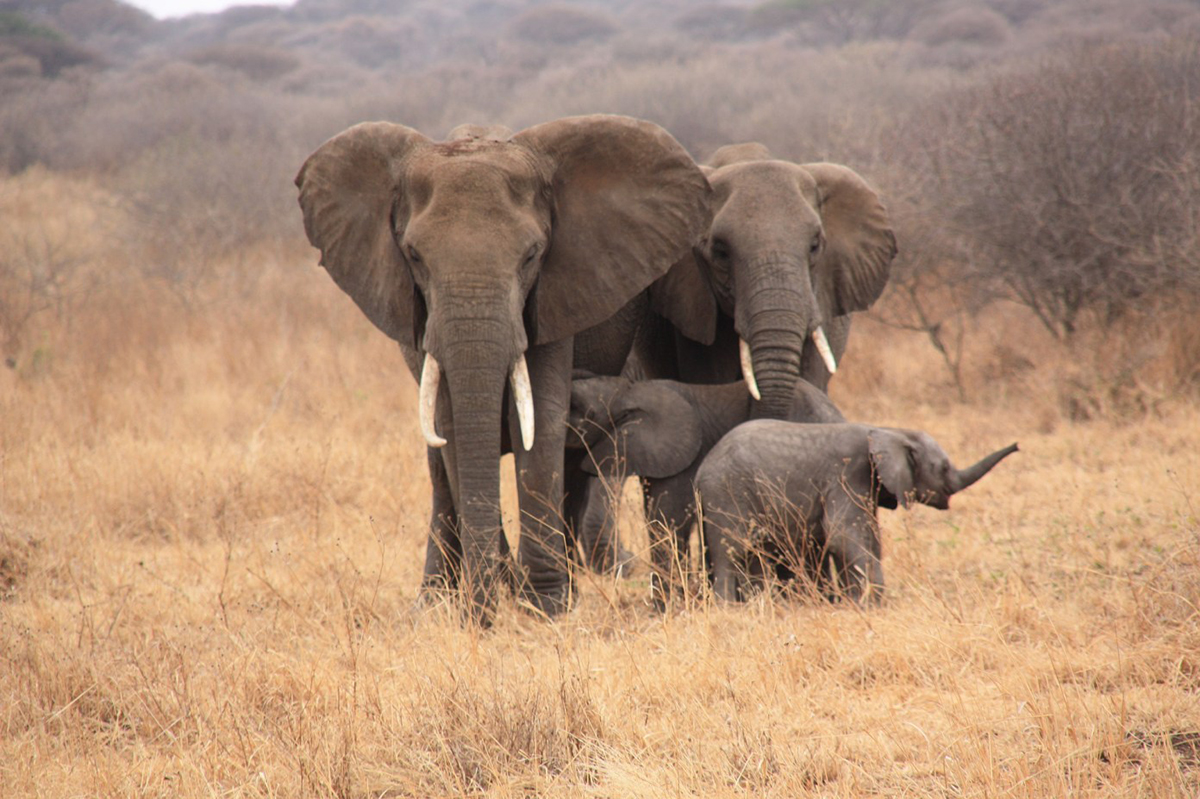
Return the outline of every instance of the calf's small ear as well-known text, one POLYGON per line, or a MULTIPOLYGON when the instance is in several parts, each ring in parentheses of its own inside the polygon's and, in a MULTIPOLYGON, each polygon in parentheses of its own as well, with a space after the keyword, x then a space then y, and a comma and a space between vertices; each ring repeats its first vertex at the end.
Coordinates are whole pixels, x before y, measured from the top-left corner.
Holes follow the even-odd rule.
POLYGON ((895 432, 884 429, 873 429, 868 434, 868 451, 874 472, 881 485, 897 499, 905 508, 909 507, 914 488, 914 479, 912 463, 913 454, 909 443, 906 438, 895 432))

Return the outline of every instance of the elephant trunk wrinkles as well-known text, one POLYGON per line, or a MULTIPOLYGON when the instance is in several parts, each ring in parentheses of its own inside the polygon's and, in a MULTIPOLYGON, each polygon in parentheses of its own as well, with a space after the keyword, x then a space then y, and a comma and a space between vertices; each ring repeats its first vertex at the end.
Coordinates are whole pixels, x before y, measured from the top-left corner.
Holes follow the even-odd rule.
POLYGON ((449 390, 454 429, 454 442, 459 490, 459 536, 462 547, 462 587, 473 617, 485 625, 490 621, 496 598, 497 584, 504 565, 498 543, 501 534, 499 461, 503 423, 503 393, 514 355, 499 332, 507 323, 493 319, 447 325, 445 340, 453 343, 445 349, 442 361, 449 390))
POLYGON ((753 418, 786 418, 790 410, 796 383, 800 376, 801 357, 807 335, 817 325, 817 306, 809 278, 806 260, 785 254, 764 256, 747 263, 745 269, 735 272, 745 275, 745 284, 739 287, 735 325, 749 344, 754 373, 762 400, 754 405, 753 418))
POLYGON ((951 484, 952 493, 956 493, 970 486, 986 474, 1003 459, 1018 450, 1018 446, 1014 443, 1008 447, 997 451, 987 456, 971 466, 955 472, 952 477, 951 484))

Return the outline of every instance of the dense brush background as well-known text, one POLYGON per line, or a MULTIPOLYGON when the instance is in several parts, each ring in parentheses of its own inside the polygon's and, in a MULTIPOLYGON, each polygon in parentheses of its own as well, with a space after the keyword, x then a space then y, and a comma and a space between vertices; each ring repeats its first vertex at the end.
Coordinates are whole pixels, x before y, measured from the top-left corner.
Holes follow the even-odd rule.
MULTIPOLYGON (((1200 2, 1129 0, 782 0, 761 3, 310 0, 161 22, 115 0, 0 0, 0 683, 0 794, 6 796, 620 796, 1196 797, 1200 782, 1200 2), (757 139, 785 158, 849 163, 879 188, 895 218, 901 251, 888 292, 859 323, 831 393, 851 419, 928 429, 961 464, 1017 439, 1023 449, 944 511, 883 513, 888 600, 880 610, 770 597, 729 609, 695 597, 665 617, 650 610, 644 569, 625 580, 583 575, 579 607, 552 624, 505 605, 492 632, 464 629, 450 613, 412 614, 423 556, 429 495, 413 383, 398 353, 330 282, 304 239, 291 179, 305 156, 326 138, 362 119, 391 119, 439 137, 461 122, 525 125, 591 111, 626 113, 661 122, 699 159, 724 143, 757 139)), ((647 535, 626 495, 622 535, 642 555, 647 535)))

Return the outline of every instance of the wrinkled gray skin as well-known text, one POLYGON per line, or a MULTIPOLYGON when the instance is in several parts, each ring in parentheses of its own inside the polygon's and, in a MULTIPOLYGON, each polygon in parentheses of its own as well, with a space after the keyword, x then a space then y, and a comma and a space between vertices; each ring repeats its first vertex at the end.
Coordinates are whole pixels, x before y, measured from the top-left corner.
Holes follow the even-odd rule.
POLYGON ((497 586, 511 565, 500 519, 499 459, 503 451, 515 451, 522 528, 519 552, 522 592, 534 607, 551 614, 566 608, 571 594, 561 513, 564 442, 572 365, 609 374, 621 369, 644 311, 646 288, 681 258, 710 224, 709 186, 685 150, 659 126, 625 117, 599 115, 556 120, 513 134, 505 128, 461 127, 440 144, 401 124, 358 124, 323 144, 308 159, 296 178, 306 231, 331 276, 377 327, 400 344, 413 376, 439 373, 422 387, 423 419, 433 491, 431 530, 421 593, 460 590, 473 619, 485 624, 492 618, 497 586), (513 400, 521 364, 527 364, 532 397, 533 445, 526 451, 516 408, 530 406, 513 400))
MULTIPOLYGON (((651 535, 652 595, 658 607, 663 607, 672 586, 680 585, 675 573, 687 564, 688 540, 694 519, 693 478, 706 455, 726 433, 752 416, 755 404, 741 381, 720 385, 697 385, 668 380, 634 382, 624 377, 590 377, 573 381, 569 422, 576 435, 568 435, 568 448, 574 444, 586 448, 582 469, 603 478, 592 483, 601 494, 590 501, 578 535, 582 542, 608 542, 616 539, 607 494, 618 488, 626 475, 641 477, 651 535)), ((796 422, 831 423, 846 421, 828 396, 802 379, 796 383, 788 418, 796 422)))
MULTIPOLYGON (((897 249, 890 219, 875 190, 847 166, 825 163, 800 165, 773 158, 762 144, 746 143, 719 148, 704 168, 713 188, 713 221, 698 245, 649 289, 652 310, 638 335, 628 373, 642 379, 663 378, 698 384, 722 384, 742 379, 738 339, 748 342, 761 401, 753 407, 754 418, 788 418, 795 386, 801 378, 825 392, 831 376, 813 342, 812 331, 821 326, 838 361, 848 345, 851 312, 867 309, 884 290, 897 249)), ((598 513, 590 498, 604 493, 577 473, 568 470, 568 512, 586 553, 600 553, 590 564, 601 571, 612 562, 612 539, 588 540, 585 535, 607 529, 607 525, 584 525, 583 517, 598 513)))
POLYGON ((695 482, 703 513, 703 538, 711 564, 714 595, 723 601, 743 600, 754 582, 763 576, 771 560, 790 554, 806 559, 819 575, 826 570, 840 581, 831 588, 855 600, 880 601, 884 587, 876 508, 908 507, 912 501, 948 510, 950 497, 978 480, 1017 448, 1016 443, 992 454, 964 470, 955 469, 940 446, 925 432, 852 424, 802 425, 776 420, 758 420, 743 424, 724 437, 710 452, 698 469, 695 482))

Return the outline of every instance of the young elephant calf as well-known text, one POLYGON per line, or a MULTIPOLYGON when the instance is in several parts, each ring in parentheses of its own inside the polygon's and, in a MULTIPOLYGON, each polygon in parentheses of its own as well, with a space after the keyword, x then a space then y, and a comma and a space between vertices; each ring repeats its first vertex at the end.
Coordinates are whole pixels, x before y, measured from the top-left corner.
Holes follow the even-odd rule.
POLYGON ((698 469, 695 484, 701 501, 704 541, 711 561, 714 592, 719 599, 735 601, 746 597, 745 579, 762 577, 763 557, 750 558, 752 551, 761 554, 798 553, 820 577, 827 569, 834 588, 855 600, 879 601, 884 585, 876 514, 879 506, 893 509, 914 501, 944 510, 949 507, 949 497, 971 485, 1017 448, 1016 444, 995 452, 967 469, 956 470, 938 444, 925 432, 851 424, 802 425, 784 421, 764 420, 748 422, 731 431, 713 448, 698 469))
MULTIPOLYGON (((722 385, 696 385, 667 380, 634 381, 621 377, 590 377, 573 381, 570 424, 578 434, 576 444, 585 448, 583 470, 604 477, 609 491, 627 475, 637 475, 644 483, 646 518, 651 527, 651 555, 655 571, 653 598, 660 606, 666 596, 660 581, 667 579, 688 550, 687 543, 694 517, 693 476, 707 453, 727 432, 751 417, 755 403, 741 381, 722 385)), ((586 551, 611 550, 614 527, 606 486, 594 478, 585 489, 587 504, 577 536, 586 551)), ((794 422, 842 422, 845 418, 827 396, 806 381, 798 380, 789 417, 794 422)))

